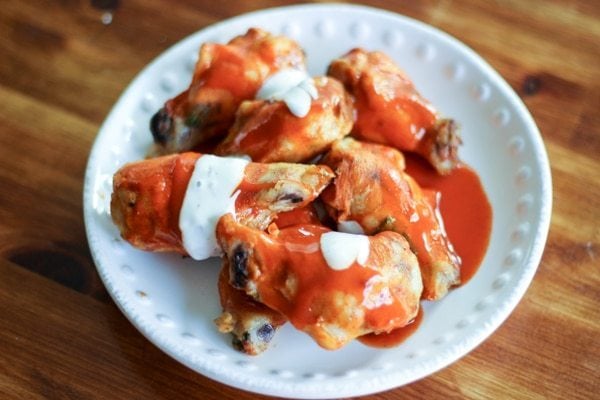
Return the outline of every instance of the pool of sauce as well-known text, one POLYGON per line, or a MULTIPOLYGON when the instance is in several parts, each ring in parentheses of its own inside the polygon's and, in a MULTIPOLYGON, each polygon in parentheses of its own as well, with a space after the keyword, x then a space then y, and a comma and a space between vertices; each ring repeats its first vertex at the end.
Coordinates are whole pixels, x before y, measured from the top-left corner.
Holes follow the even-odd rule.
MULTIPOLYGON (((447 176, 441 176, 421 157, 411 154, 405 154, 406 160, 406 170, 423 188, 435 190, 441 193, 440 209, 443 219, 447 235, 461 259, 461 285, 465 285, 476 273, 488 248, 490 238, 492 222, 492 209, 477 173, 466 164, 462 164, 447 176)), ((410 324, 387 333, 377 335, 371 334, 359 338, 360 342, 371 347, 384 348, 394 347, 402 343, 418 329, 423 317, 422 307, 418 315, 410 324)))
POLYGON ((397 346, 407 339, 417 330, 421 323, 423 318, 423 310, 421 307, 417 315, 410 323, 403 327, 395 329, 388 333, 383 333, 377 334, 373 333, 362 336, 358 338, 360 342, 371 347, 384 348, 389 348, 397 346))
POLYGON ((475 274, 480 265, 487 250, 490 238, 492 219, 492 209, 477 173, 467 165, 461 164, 448 176, 439 175, 420 157, 410 154, 406 154, 406 170, 423 188, 432 189, 441 192, 440 210, 443 219, 447 235, 461 259, 461 285, 466 284, 475 274))

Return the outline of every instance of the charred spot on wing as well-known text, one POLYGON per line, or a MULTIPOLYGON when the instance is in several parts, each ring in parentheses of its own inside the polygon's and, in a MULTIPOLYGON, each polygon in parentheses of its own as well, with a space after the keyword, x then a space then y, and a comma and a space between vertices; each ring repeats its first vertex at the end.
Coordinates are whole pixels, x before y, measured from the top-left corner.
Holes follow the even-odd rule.
POLYGON ((380 224, 378 228, 377 227, 377 232, 391 231, 395 230, 396 218, 390 215, 389 215, 385 217, 385 218, 380 224))
POLYGON ((209 105, 201 104, 194 107, 192 111, 190 112, 185 120, 185 126, 192 128, 199 128, 205 125, 208 117, 212 108, 214 108, 209 105))
POLYGON ((259 339, 266 343, 270 342, 274 335, 275 331, 274 327, 269 323, 266 323, 260 327, 257 332, 257 335, 259 339))
POLYGON ((125 198, 126 203, 129 208, 133 208, 136 206, 137 202, 137 195, 135 192, 131 191, 126 193, 125 198))
POLYGON ((246 331, 244 332, 243 333, 241 339, 242 344, 245 344, 249 342, 251 338, 250 332, 246 331))
POLYGON ((166 144, 169 138, 169 134, 171 130, 173 123, 173 119, 168 113, 165 108, 161 108, 160 110, 155 113, 150 122, 150 129, 153 136, 155 142, 161 144, 166 144))
POLYGON ((374 170, 370 172, 369 177, 372 181, 377 182, 381 182, 381 176, 379 172, 379 171, 374 170))
POLYGON ((231 273, 231 284, 235 287, 239 289, 244 288, 248 281, 248 271, 247 267, 248 261, 248 253, 241 243, 233 249, 233 252, 230 257, 231 273))
POLYGON ((291 192, 290 193, 286 193, 281 195, 278 199, 280 201, 289 201, 290 203, 294 203, 294 204, 302 202, 304 200, 303 196, 297 193, 291 192))
POLYGON ((244 351, 244 346, 242 340, 236 336, 234 335, 232 335, 232 344, 235 349, 239 351, 244 351))

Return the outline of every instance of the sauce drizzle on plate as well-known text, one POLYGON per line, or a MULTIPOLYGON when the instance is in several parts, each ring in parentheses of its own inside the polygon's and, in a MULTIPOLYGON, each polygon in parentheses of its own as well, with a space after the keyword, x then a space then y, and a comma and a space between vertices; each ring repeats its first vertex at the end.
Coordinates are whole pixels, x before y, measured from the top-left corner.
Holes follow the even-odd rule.
POLYGON ((476 273, 488 248, 491 233, 492 215, 492 209, 477 173, 466 164, 461 164, 446 176, 439 175, 420 157, 410 154, 405 154, 406 160, 407 172, 424 188, 436 190, 441 192, 440 211, 442 215, 447 235, 453 245, 456 252, 461 258, 461 285, 466 284, 476 273))
MULTIPOLYGON (((447 235, 453 245, 456 252, 461 258, 461 285, 465 285, 476 273, 486 253, 490 239, 492 218, 492 209, 476 171, 465 164, 460 164, 450 175, 444 176, 439 175, 426 161, 417 155, 405 153, 407 173, 413 177, 421 187, 441 192, 440 211, 442 215, 447 235)), ((410 323, 404 327, 393 330, 389 333, 365 335, 357 339, 362 343, 371 347, 382 348, 389 348, 399 345, 416 332, 423 319, 423 312, 421 307, 416 318, 410 323)))
POLYGON ((397 346, 402 343, 412 335, 417 330, 421 323, 423 318, 423 311, 421 307, 417 315, 410 323, 403 327, 395 329, 388 333, 377 334, 373 333, 362 336, 358 338, 360 342, 368 346, 378 348, 389 348, 397 346))

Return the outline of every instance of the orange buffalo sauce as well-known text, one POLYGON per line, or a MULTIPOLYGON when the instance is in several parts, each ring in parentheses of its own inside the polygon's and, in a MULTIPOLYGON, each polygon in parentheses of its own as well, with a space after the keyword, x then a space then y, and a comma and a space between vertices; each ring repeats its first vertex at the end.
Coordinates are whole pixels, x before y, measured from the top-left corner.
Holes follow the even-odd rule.
POLYGON ((410 322, 406 326, 392 330, 391 332, 378 334, 373 333, 359 337, 358 340, 362 343, 371 347, 384 348, 389 348, 397 346, 407 339, 417 330, 421 323, 423 318, 423 311, 421 307, 416 317, 410 322))
POLYGON ((437 119, 437 113, 430 103, 419 94, 411 81, 399 67, 395 65, 394 61, 382 52, 367 52, 361 49, 354 49, 341 58, 333 61, 330 66, 328 73, 332 76, 342 81, 350 90, 355 98, 355 105, 357 112, 357 117, 354 128, 354 134, 358 137, 372 142, 386 144, 402 150, 412 151, 416 150, 426 131, 434 127, 437 119))
MULTIPOLYGON (((406 172, 414 178, 420 186, 428 191, 435 191, 441 193, 439 207, 444 223, 447 236, 461 260, 461 285, 466 284, 476 273, 482 261, 488 247, 491 232, 492 216, 492 209, 479 178, 474 170, 462 163, 449 176, 441 176, 422 158, 413 154, 405 154, 406 160, 406 172)), ((423 312, 421 308, 413 322, 404 327, 393 330, 389 333, 366 335, 358 339, 364 344, 372 347, 389 348, 401 344, 417 330, 423 318, 423 312)))
POLYGON ((243 103, 239 108, 236 115, 236 121, 229 132, 235 132, 217 147, 216 153, 221 155, 234 154, 244 154, 250 156, 255 162, 297 162, 311 158, 327 148, 327 135, 341 135, 334 130, 325 132, 319 124, 325 123, 335 116, 340 124, 340 131, 347 123, 349 128, 351 118, 350 105, 341 85, 332 79, 319 77, 311 81, 317 94, 316 99, 308 99, 310 106, 307 112, 310 117, 294 115, 294 108, 288 108, 289 100, 297 100, 301 102, 307 98, 301 95, 294 96, 295 91, 289 91, 291 97, 285 101, 260 100, 243 103))
POLYGON ((395 276, 395 279, 404 279, 407 286, 386 292, 383 296, 373 295, 373 289, 379 285, 388 287, 388 283, 383 282, 385 271, 381 266, 390 265, 390 241, 396 240, 397 233, 383 232, 376 237, 368 238, 368 255, 364 259, 359 256, 344 267, 324 255, 327 249, 335 251, 339 248, 323 240, 323 234, 338 234, 323 226, 306 224, 287 227, 279 230, 275 228, 269 235, 263 233, 259 235, 240 225, 231 225, 228 216, 221 220, 217 228, 219 236, 229 242, 237 240, 252 243, 252 253, 261 260, 260 273, 253 277, 262 303, 282 313, 297 328, 314 337, 321 346, 331 349, 339 348, 366 328, 376 331, 387 331, 407 324, 417 313, 419 292, 407 293, 412 290, 410 272, 405 276, 395 276), (327 327, 344 330, 346 335, 335 336, 327 327))
POLYGON ((271 152, 276 138, 274 133, 281 132, 298 132, 302 130, 304 121, 294 116, 290 113, 286 111, 283 112, 279 111, 287 106, 281 102, 277 102, 268 105, 263 108, 258 108, 260 103, 255 103, 255 111, 252 116, 252 124, 240 124, 240 129, 237 135, 229 145, 225 144, 220 147, 225 148, 231 148, 234 153, 237 149, 244 154, 250 155, 253 160, 264 161, 270 161, 269 156, 271 152))
POLYGON ((475 171, 465 164, 461 164, 447 176, 438 175, 421 157, 406 153, 406 171, 424 188, 435 190, 441 192, 440 209, 445 226, 446 233, 456 252, 461 257, 461 285, 465 284, 473 277, 482 261, 488 246, 491 232, 492 216, 492 209, 479 178, 475 171))
POLYGON ((178 221, 182 202, 197 159, 199 155, 188 153, 182 155, 172 156, 167 156, 130 164, 124 167, 115 174, 115 193, 135 193, 130 204, 125 204, 124 200, 117 195, 113 194, 113 200, 116 213, 127 220, 122 222, 123 228, 121 234, 125 239, 147 250, 158 251, 176 251, 184 254, 178 221))
POLYGON ((175 162, 172 168, 172 183, 171 194, 169 204, 169 210, 171 214, 171 230, 176 237, 181 238, 181 232, 179 226, 179 218, 181 209, 187 188, 189 182, 193 173, 196 161, 200 158, 201 154, 188 152, 190 153, 182 153, 180 156, 175 158, 175 162))
MULTIPOLYGON (((114 195, 115 210, 121 210, 122 218, 128 219, 122 223, 123 227, 122 235, 127 240, 147 250, 156 251, 172 251, 187 254, 182 241, 182 233, 180 227, 180 216, 189 183, 193 175, 197 161, 201 158, 202 154, 190 152, 175 155, 159 157, 141 162, 131 164, 122 168, 115 176, 115 191, 127 194, 133 192, 136 196, 132 204, 126 204, 126 200, 114 195)), ((260 186, 248 181, 249 178, 256 180, 256 175, 265 169, 257 164, 252 164, 255 168, 248 168, 249 176, 244 178, 232 195, 239 189, 239 195, 236 204, 236 210, 243 209, 253 202, 256 191, 273 185, 272 183, 260 186)))
POLYGON ((210 67, 202 65, 198 75, 194 78, 196 83, 201 83, 202 87, 209 88, 213 88, 227 91, 237 98, 244 99, 251 98, 258 89, 260 84, 260 80, 243 79, 246 69, 253 71, 257 69, 254 65, 257 61, 256 56, 250 55, 248 49, 244 48, 238 48, 227 45, 208 43, 202 51, 212 56, 210 67))
POLYGON ((294 209, 290 211, 284 212, 277 214, 275 221, 277 227, 281 229, 283 228, 301 224, 310 224, 317 225, 321 223, 318 217, 317 212, 313 204, 311 203, 306 206, 294 209))
POLYGON ((306 325, 315 324, 324 304, 320 305, 319 300, 325 292, 336 290, 362 300, 362 294, 367 281, 376 273, 372 270, 355 264, 349 268, 341 271, 336 271, 328 266, 321 252, 319 243, 321 235, 330 231, 327 227, 316 225, 295 225, 281 229, 277 232, 272 240, 267 240, 254 243, 255 251, 269 261, 263 266, 264 270, 259 281, 259 290, 263 303, 285 315, 296 328, 303 329, 306 325), (295 277, 290 281, 290 276, 295 277))

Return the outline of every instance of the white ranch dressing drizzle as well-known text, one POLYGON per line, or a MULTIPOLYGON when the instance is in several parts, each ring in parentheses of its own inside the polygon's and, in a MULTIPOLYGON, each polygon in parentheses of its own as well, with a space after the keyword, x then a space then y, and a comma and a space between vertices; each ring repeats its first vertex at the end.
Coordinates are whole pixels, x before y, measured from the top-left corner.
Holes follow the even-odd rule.
POLYGON ((335 270, 343 270, 349 268, 355 262, 361 265, 365 264, 368 258, 370 251, 370 245, 368 236, 364 235, 339 232, 327 232, 321 235, 320 240, 321 251, 329 267, 335 270))
POLYGON ((345 221, 339 221, 337 225, 338 231, 346 233, 359 234, 364 234, 364 230, 363 230, 361 225, 356 221, 352 220, 349 220, 345 221))
POLYGON ((282 69, 266 79, 262 86, 257 93, 256 98, 261 100, 278 101, 283 101, 294 116, 301 118, 306 116, 310 110, 312 100, 317 100, 318 93, 313 81, 308 74, 304 71, 296 69, 282 69))
POLYGON ((179 225, 182 235, 183 246, 188 254, 197 261, 221 254, 216 239, 215 232, 216 224, 221 216, 230 213, 235 217, 235 202, 240 191, 236 189, 244 178, 244 171, 249 161, 239 158, 218 157, 211 155, 202 155, 196 162, 193 172, 187 187, 180 213, 179 225))

